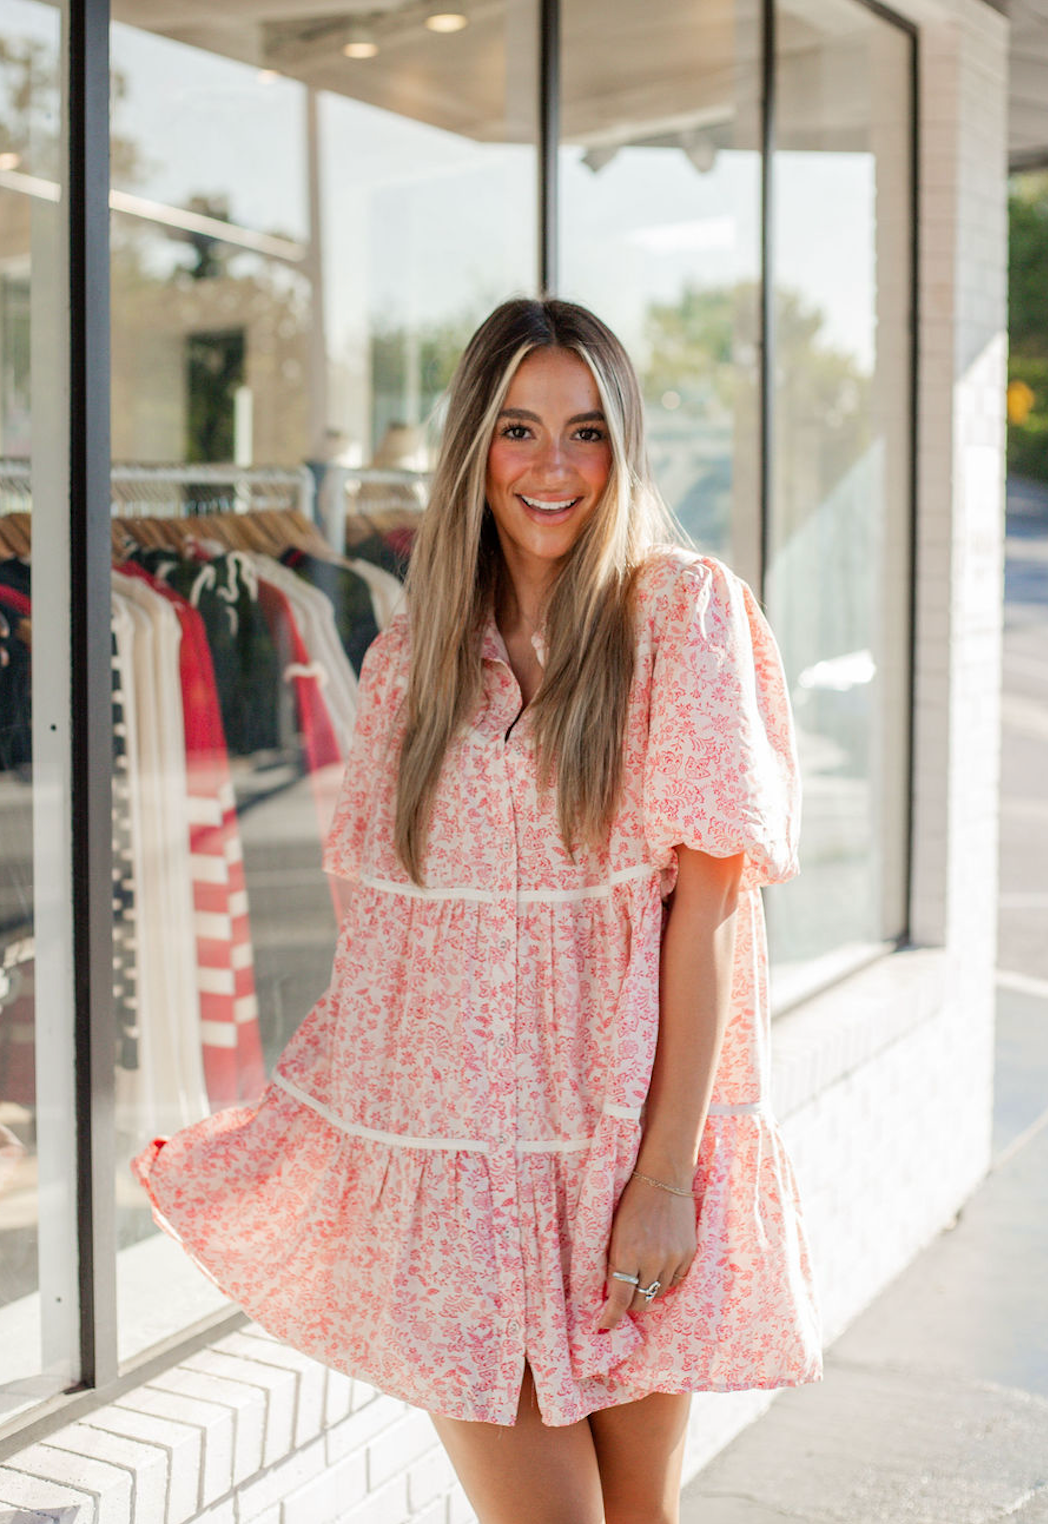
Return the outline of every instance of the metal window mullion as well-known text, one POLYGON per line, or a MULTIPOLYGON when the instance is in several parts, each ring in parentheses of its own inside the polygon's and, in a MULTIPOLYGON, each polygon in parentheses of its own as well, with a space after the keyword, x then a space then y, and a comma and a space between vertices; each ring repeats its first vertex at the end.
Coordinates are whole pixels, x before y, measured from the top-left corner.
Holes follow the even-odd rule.
POLYGON ((559 197, 558 158, 560 123, 560 0, 539 0, 539 94, 537 190, 538 194, 538 258, 540 295, 556 296, 558 283, 558 205, 559 197))
POLYGON ((774 230, 774 167, 776 80, 776 0, 762 0, 761 53, 760 281, 759 342, 760 369, 759 382, 759 492, 756 590, 763 603, 768 594, 767 577, 771 552, 771 517, 773 509, 774 471, 775 339, 774 230))
POLYGON ((70 347, 70 445, 69 449, 73 972, 75 1006, 81 1374, 84 1384, 104 1385, 117 1375, 114 1102, 115 1073, 112 998, 112 779, 111 627, 109 273, 109 0, 69 0, 68 97, 69 122, 68 215, 70 347))

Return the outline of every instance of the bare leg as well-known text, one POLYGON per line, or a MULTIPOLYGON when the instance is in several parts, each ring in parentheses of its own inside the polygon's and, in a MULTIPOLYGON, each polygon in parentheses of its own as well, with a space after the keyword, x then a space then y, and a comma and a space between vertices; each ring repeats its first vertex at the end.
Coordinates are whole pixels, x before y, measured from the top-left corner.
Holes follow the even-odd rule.
POLYGON ((457 1420, 431 1414, 432 1421, 481 1524, 601 1524, 603 1517, 601 1483, 589 1420, 558 1428, 543 1425, 534 1395, 533 1377, 526 1363, 516 1423, 512 1426, 457 1420))
POLYGON ((654 1393, 645 1398, 592 1413, 588 1420, 593 1437, 603 1492, 606 1524, 678 1524, 680 1484, 691 1395, 654 1393))

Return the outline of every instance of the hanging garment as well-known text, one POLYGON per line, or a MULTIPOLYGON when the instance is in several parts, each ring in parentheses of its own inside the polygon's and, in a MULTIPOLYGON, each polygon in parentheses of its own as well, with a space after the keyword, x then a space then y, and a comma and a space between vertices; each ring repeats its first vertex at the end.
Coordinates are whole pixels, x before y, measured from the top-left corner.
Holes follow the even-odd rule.
POLYGON ((293 548, 285 552, 280 559, 304 580, 324 593, 332 603, 340 639, 355 672, 359 674, 365 652, 378 633, 369 586, 366 581, 343 562, 336 562, 293 548))
POLYGON ((31 608, 28 565, 17 557, 0 561, 0 709, 0 771, 28 766, 32 758, 31 656, 31 608))
POLYGON ((206 627, 229 755, 239 755, 279 748, 281 741, 278 706, 281 684, 279 664, 264 616, 258 606, 256 578, 249 554, 231 550, 202 561, 166 550, 135 547, 130 556, 198 608, 206 627))
MULTIPOLYGON (((344 757, 351 741, 356 714, 358 679, 343 647, 336 625, 333 605, 327 595, 308 583, 279 561, 269 556, 258 553, 251 556, 257 576, 279 591, 288 602, 301 641, 308 652, 308 663, 316 667, 323 703, 336 734, 340 757, 344 757)), ((285 674, 288 655, 283 656, 285 674)))
POLYGON ((180 625, 168 603, 134 577, 113 571, 114 626, 124 668, 123 690, 129 777, 133 799, 130 815, 136 843, 136 920, 138 967, 138 1067, 134 1070, 118 1069, 118 1126, 132 1134, 154 1117, 165 1131, 207 1111, 199 1030, 200 1008, 196 986, 183 716, 179 680, 180 625))
POLYGON ((203 618, 186 600, 135 562, 124 563, 124 575, 135 576, 171 605, 182 627, 179 671, 183 710, 190 868, 193 898, 196 978, 200 1007, 200 1037, 207 1094, 212 1109, 257 1099, 266 1084, 242 848, 214 675, 203 618))
POLYGON ((482 636, 483 692, 476 712, 449 750, 432 806, 423 888, 410 881, 392 848, 397 763, 410 654, 410 621, 399 615, 369 653, 362 677, 358 723, 325 864, 352 887, 330 986, 285 1049, 260 1106, 201 1123, 142 1152, 135 1165, 161 1220, 228 1294, 276 1336, 435 1414, 513 1424, 525 1358, 531 1364, 542 1421, 557 1426, 655 1391, 770 1389, 819 1379, 820 1330, 803 1217, 792 1166, 770 1107, 768 966, 761 888, 796 875, 800 788, 790 708, 777 645, 751 589, 715 557, 670 551, 654 556, 637 580, 635 670, 628 709, 621 802, 603 847, 565 850, 557 825, 555 795, 538 787, 532 725, 492 612, 482 636), (696 1174, 698 1250, 684 1280, 643 1312, 600 1332, 607 1249, 616 1204, 635 1164, 659 1027, 659 964, 665 900, 675 885, 678 843, 719 857, 744 852, 728 1018, 696 1174))
POLYGON ((379 631, 385 629, 396 612, 405 605, 403 585, 399 579, 381 566, 362 558, 348 558, 348 566, 367 583, 370 590, 375 618, 379 631))

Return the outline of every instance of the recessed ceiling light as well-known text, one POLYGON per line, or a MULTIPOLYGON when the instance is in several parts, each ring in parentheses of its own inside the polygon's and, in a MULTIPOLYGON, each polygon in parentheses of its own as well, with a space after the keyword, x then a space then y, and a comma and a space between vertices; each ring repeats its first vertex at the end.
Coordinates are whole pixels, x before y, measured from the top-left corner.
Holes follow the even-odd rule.
POLYGON ((380 50, 372 31, 367 26, 357 25, 350 29, 345 43, 342 48, 342 52, 347 58, 360 60, 374 58, 380 50))
POLYGON ((461 9, 452 5, 443 4, 438 2, 429 5, 425 19, 425 26, 430 30, 437 33, 450 34, 463 30, 469 23, 469 18, 461 9))

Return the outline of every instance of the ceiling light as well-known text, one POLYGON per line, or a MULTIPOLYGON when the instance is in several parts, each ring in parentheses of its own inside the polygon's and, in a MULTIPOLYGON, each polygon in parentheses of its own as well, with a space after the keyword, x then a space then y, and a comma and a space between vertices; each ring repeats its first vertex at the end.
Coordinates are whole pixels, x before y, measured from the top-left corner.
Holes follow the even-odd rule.
POLYGON ((271 84, 281 77, 277 70, 269 68, 262 68, 258 71, 257 78, 258 83, 265 85, 271 84))
POLYGON ((0 153, 0 171, 8 171, 17 169, 21 161, 21 155, 15 152, 0 153))
POLYGON ((342 48, 342 52, 347 58, 360 60, 374 58, 379 50, 374 34, 369 27, 361 25, 355 25, 347 32, 347 39, 342 48))
POLYGON ((449 34, 463 30, 469 23, 469 18, 460 7, 436 1, 428 6, 424 24, 430 30, 436 33, 449 34))

